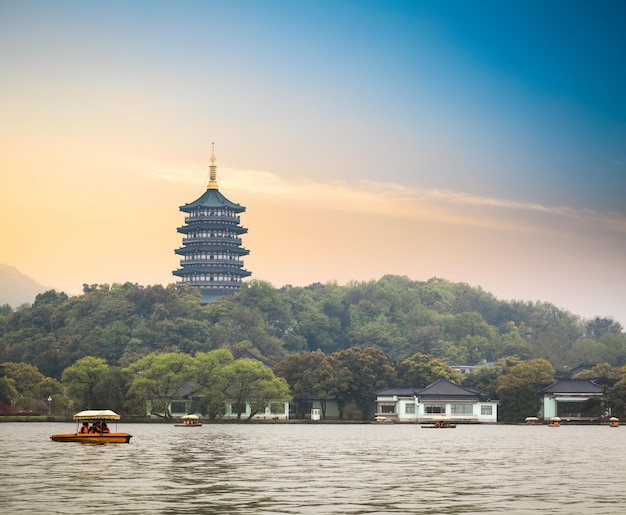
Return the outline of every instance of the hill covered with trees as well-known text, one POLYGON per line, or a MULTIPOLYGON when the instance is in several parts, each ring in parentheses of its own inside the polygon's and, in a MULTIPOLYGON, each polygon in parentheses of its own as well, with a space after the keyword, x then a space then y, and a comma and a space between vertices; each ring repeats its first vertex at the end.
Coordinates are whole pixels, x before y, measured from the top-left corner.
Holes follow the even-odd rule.
POLYGON ((598 406, 588 406, 589 413, 610 408, 614 414, 626 412, 626 335, 619 324, 609 318, 586 320, 546 303, 504 302, 478 288, 439 279, 419 282, 396 276, 386 276, 377 281, 276 288, 263 281, 246 282, 240 293, 203 306, 196 289, 172 285, 144 287, 136 284, 85 285, 83 294, 73 297, 51 290, 37 296, 33 304, 13 310, 9 305, 0 306, 0 408, 6 412, 46 412, 46 398, 54 399, 48 409, 68 415, 72 409, 105 405, 125 413, 141 415, 150 404, 155 413, 167 413, 167 403, 181 390, 193 385, 203 401, 193 408, 213 419, 223 414, 226 397, 242 407, 244 398, 256 413, 277 398, 291 399, 296 416, 312 395, 323 403, 332 398, 339 406, 341 418, 368 418, 374 410, 374 392, 391 384, 424 386, 441 376, 500 398, 501 420, 517 421, 540 408, 539 389, 553 382, 556 372, 568 375, 579 364, 589 364, 584 377, 599 377, 615 385, 615 396, 606 396, 598 406), (480 365, 464 377, 450 365, 480 365), (263 360, 245 359, 252 354, 263 360))
POLYGON ((247 281, 239 294, 222 298, 208 305, 202 305, 197 291, 191 287, 169 286, 143 286, 135 284, 84 285, 83 294, 73 297, 51 290, 37 296, 32 305, 13 309, 7 305, 0 307, 0 362, 25 362, 33 365, 46 376, 59 379, 64 369, 85 356, 101 358, 113 366, 128 366, 151 353, 177 352, 191 354, 225 348, 235 355, 245 349, 276 363, 287 356, 317 351, 330 354, 356 346, 380 348, 392 362, 397 363, 417 353, 432 355, 450 364, 478 364, 512 356, 521 360, 546 359, 558 371, 584 364, 606 363, 618 367, 626 364, 626 336, 620 324, 609 318, 584 319, 546 302, 502 301, 481 289, 436 278, 421 282, 398 276, 385 276, 375 281, 350 283, 344 286, 332 283, 276 288, 264 281, 247 281))

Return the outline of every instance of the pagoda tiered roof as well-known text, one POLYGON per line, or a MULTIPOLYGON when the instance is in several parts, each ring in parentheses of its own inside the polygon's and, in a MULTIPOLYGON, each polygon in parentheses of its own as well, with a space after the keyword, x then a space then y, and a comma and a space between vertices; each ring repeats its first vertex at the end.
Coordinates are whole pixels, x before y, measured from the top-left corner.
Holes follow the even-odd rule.
POLYGON ((237 266, 207 266, 197 265, 199 266, 189 267, 173 271, 173 275, 182 277, 187 275, 191 275, 199 273, 212 274, 228 274, 243 277, 248 277, 252 273, 237 266))
POLYGON ((247 233, 248 229, 235 224, 231 224, 225 225, 225 222, 213 221, 202 220, 200 221, 194 221, 188 225, 185 225, 177 228, 177 231, 184 234, 197 230, 219 230, 228 227, 228 230, 237 234, 243 234, 247 233))
POLYGON ((181 211, 188 213, 199 207, 212 208, 221 208, 225 207, 237 213, 244 212, 246 208, 239 204, 229 201, 224 195, 220 193, 218 189, 209 188, 199 198, 192 202, 179 207, 181 211))
POLYGON ((242 256, 247 255, 251 252, 249 250, 235 245, 218 245, 202 243, 195 243, 195 244, 182 247, 175 250, 175 254, 183 255, 185 254, 194 253, 198 251, 213 252, 228 252, 232 254, 236 254, 242 256))

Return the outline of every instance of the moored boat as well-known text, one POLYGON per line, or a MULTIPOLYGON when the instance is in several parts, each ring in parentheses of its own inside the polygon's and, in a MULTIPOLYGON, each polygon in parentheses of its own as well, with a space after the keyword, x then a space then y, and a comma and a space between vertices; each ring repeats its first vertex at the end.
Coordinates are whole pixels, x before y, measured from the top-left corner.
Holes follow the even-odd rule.
POLYGON ((561 421, 560 417, 552 417, 548 425, 550 427, 560 427, 560 423, 561 421))
POLYGON ((179 424, 175 424, 175 426, 180 427, 201 427, 203 423, 199 422, 199 417, 196 415, 185 415, 181 417, 183 421, 183 423, 179 424))
POLYGON ((75 414, 73 418, 77 423, 76 432, 51 435, 52 441, 63 442, 104 443, 128 443, 132 436, 129 433, 117 432, 117 422, 121 417, 116 413, 110 410, 86 410, 75 414), (116 426, 115 431, 111 431, 108 427, 107 422, 116 421, 116 426), (90 428, 89 423, 92 424, 90 428))
POLYGON ((612 427, 619 427, 619 418, 615 417, 611 417, 609 420, 609 426, 612 427))
POLYGON ((449 428, 456 428, 456 424, 454 423, 450 423, 450 421, 446 418, 441 418, 439 419, 435 419, 433 424, 425 424, 420 426, 423 428, 436 428, 440 429, 449 428))

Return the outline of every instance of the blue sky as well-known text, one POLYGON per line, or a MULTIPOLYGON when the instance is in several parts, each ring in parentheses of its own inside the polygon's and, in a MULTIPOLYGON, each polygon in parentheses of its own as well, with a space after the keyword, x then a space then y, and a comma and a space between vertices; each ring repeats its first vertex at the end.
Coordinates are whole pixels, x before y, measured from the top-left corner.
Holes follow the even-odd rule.
POLYGON ((277 284, 373 279, 394 272, 420 280, 438 276, 479 285, 501 297, 548 301, 585 316, 610 315, 625 323, 626 191, 626 3, 619 1, 339 1, 125 2, 0 0, 0 150, 6 215, 30 204, 58 223, 46 233, 28 216, 3 229, 0 259, 46 284, 73 291, 84 282, 173 282, 170 271, 178 266, 172 249, 180 245, 178 205, 194 200, 203 189, 211 142, 215 141, 222 192, 249 207, 244 223, 251 229, 245 244, 253 251, 246 263, 254 276, 277 284), (282 243, 285 230, 306 237, 301 254, 282 243), (76 221, 90 212, 100 238, 89 240, 90 230, 76 221), (47 258, 37 257, 35 242, 49 240, 47 258), (147 254, 155 268, 144 266, 147 254), (123 255, 108 255, 123 246, 123 255))

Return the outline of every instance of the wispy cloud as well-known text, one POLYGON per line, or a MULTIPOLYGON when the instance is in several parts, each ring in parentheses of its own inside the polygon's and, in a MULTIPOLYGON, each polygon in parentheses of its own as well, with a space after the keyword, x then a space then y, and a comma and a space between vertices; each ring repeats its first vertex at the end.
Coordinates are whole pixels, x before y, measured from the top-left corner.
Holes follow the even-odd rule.
MULTIPOLYGON (((618 213, 606 213, 560 205, 551 205, 478 195, 444 189, 421 189, 395 183, 378 182, 365 180, 354 183, 343 181, 318 182, 309 179, 289 180, 269 171, 236 169, 224 167, 218 169, 218 182, 225 191, 252 193, 275 197, 320 209, 371 213, 376 212, 397 217, 425 218, 464 225, 476 225, 525 230, 549 230, 552 225, 565 222, 587 226, 600 226, 604 229, 626 233, 626 218, 618 213)), ((156 179, 173 182, 205 184, 208 178, 208 167, 200 167, 194 164, 168 165, 140 161, 136 164, 147 174, 156 179)))

